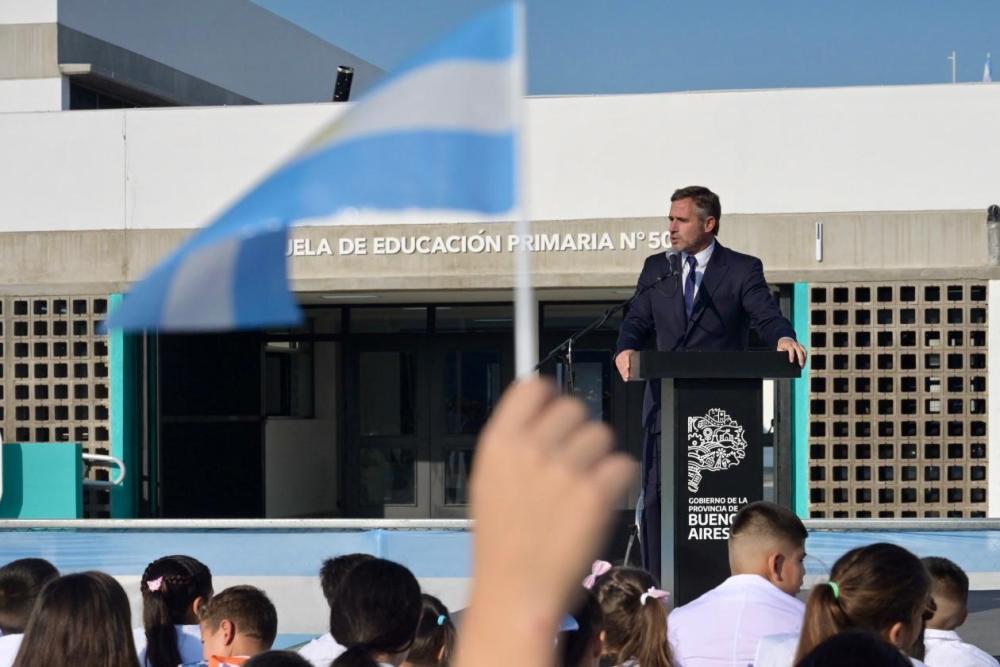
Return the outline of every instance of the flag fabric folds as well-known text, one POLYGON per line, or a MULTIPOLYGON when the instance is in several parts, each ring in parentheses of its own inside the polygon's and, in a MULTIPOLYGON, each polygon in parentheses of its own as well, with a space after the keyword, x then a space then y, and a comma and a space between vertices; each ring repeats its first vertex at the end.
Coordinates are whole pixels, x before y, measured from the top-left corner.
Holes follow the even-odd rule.
POLYGON ((984 68, 983 76, 982 81, 985 83, 992 83, 991 70, 991 54, 988 53, 984 68))
POLYGON ((108 327, 128 330, 199 331, 253 328, 298 323, 302 317, 288 284, 286 250, 289 226, 298 220, 328 216, 350 209, 374 211, 433 210, 515 216, 518 204, 517 171, 519 111, 524 85, 519 6, 512 4, 498 7, 473 20, 387 77, 333 122, 312 137, 295 156, 264 179, 213 222, 195 234, 132 289, 108 318, 108 327))

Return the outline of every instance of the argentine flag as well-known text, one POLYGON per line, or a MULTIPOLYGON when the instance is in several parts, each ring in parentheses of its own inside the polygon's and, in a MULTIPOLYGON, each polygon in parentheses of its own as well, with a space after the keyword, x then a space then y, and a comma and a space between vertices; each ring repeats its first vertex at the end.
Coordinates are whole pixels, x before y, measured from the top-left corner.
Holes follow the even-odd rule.
POLYGON ((302 316, 288 284, 286 246, 290 224, 298 220, 330 216, 345 210, 398 211, 410 209, 477 213, 514 218, 518 205, 518 127, 524 85, 520 6, 510 4, 495 9, 470 22, 396 71, 310 140, 292 159, 276 170, 219 217, 189 239, 131 290, 108 319, 108 328, 129 330, 202 331, 255 328, 299 323, 302 316))

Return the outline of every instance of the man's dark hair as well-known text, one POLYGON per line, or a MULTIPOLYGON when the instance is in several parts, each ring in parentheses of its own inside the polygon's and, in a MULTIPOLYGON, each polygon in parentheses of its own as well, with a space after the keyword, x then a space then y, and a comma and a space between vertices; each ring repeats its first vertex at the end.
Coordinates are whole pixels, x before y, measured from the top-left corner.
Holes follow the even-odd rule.
POLYGON ((55 566, 41 558, 25 558, 13 561, 0 568, 0 630, 4 634, 23 633, 35 601, 44 585, 49 581, 57 578, 59 574, 55 566))
POLYGON ((948 559, 941 557, 926 557, 921 559, 933 581, 933 588, 948 597, 963 605, 967 604, 969 588, 969 578, 959 565, 948 559))
POLYGON ((375 560, 373 555, 362 553, 352 553, 328 559, 320 567, 320 578, 322 590, 329 606, 333 606, 337 590, 348 573, 358 565, 366 561, 375 560))
POLYGON ((795 513, 784 507, 774 503, 763 501, 758 501, 747 505, 735 516, 730 529, 731 538, 743 535, 759 537, 772 537, 783 538, 795 544, 803 544, 807 537, 808 533, 803 523, 795 513))
POLYGON ((703 186, 689 186, 676 190, 672 195, 670 200, 673 202, 689 198, 693 201, 695 208, 699 211, 701 220, 704 221, 709 217, 714 217, 717 223, 713 233, 717 234, 721 220, 721 206, 719 198, 714 192, 703 186))

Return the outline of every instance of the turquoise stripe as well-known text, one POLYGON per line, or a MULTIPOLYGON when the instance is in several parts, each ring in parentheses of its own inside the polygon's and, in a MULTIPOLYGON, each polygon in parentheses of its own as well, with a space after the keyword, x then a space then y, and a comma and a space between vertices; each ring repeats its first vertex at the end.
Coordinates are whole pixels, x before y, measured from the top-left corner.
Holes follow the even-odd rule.
MULTIPOLYGON (((110 399, 111 437, 111 455, 123 461, 126 471, 125 483, 111 490, 111 517, 116 518, 132 518, 136 516, 136 500, 138 472, 138 440, 136 436, 137 406, 137 396, 141 396, 141 387, 137 386, 136 360, 136 339, 120 330, 109 332, 110 399)), ((122 300, 122 294, 111 294, 109 301, 110 308, 116 308, 122 300)), ((112 479, 117 475, 117 470, 111 469, 112 479)))
MULTIPOLYGON (((793 478, 792 483, 795 512, 802 518, 808 518, 808 475, 809 393, 809 366, 808 362, 801 377, 793 380, 792 418, 793 430, 792 436, 793 450, 793 478)), ((809 284, 804 282, 795 283, 792 308, 795 332, 798 340, 804 345, 809 345, 809 284)))

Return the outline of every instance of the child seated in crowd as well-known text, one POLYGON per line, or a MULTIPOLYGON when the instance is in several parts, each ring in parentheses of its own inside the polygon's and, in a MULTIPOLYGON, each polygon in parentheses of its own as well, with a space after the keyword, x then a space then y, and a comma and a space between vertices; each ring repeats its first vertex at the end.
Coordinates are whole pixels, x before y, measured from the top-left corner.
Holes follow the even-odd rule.
POLYGON ((175 667, 180 664, 193 663, 201 659, 202 649, 200 629, 198 623, 200 608, 213 596, 212 576, 208 567, 192 557, 181 555, 171 555, 156 560, 148 565, 141 578, 140 587, 143 604, 143 627, 133 630, 135 643, 141 667, 175 667))
POLYGON ((836 634, 823 641, 799 662, 795 667, 842 667, 846 665, 853 667, 911 667, 911 663, 896 647, 870 632, 852 630, 836 634))
POLYGON ((556 667, 598 667, 604 651, 602 637, 604 630, 603 612, 595 596, 588 590, 584 590, 582 599, 576 606, 571 615, 576 624, 575 629, 560 632, 557 641, 556 651, 557 655, 556 667))
POLYGON ((271 648, 277 633, 277 614, 274 606, 264 592, 252 586, 242 585, 228 588, 211 598, 200 610, 200 625, 203 644, 203 657, 210 667, 225 665, 243 665, 252 657, 271 648))
POLYGON ((281 651, 273 650, 262 653, 255 656, 245 663, 244 667, 310 667, 311 663, 299 654, 292 651, 281 651))
POLYGON ((804 575, 805 541, 808 534, 801 520, 790 510, 770 502, 755 502, 744 507, 733 520, 728 545, 731 576, 718 586, 693 601, 674 610, 670 616, 670 643, 677 664, 686 667, 745 666, 752 663, 758 642, 764 636, 800 632, 805 606, 795 596, 801 588, 804 575))
POLYGON ((422 597, 423 606, 414 642, 402 667, 448 667, 454 650, 456 630, 448 609, 439 599, 431 595, 424 593, 422 597))
POLYGON ((998 661, 976 646, 963 642, 956 631, 967 620, 969 581, 965 572, 956 564, 948 559, 937 557, 929 557, 922 560, 931 578, 931 594, 936 605, 933 617, 927 621, 924 637, 925 654, 924 661, 929 667, 998 667, 998 661))
POLYGON ((384 666, 399 667, 405 659, 414 642, 423 607, 419 584, 411 572, 403 566, 389 560, 373 559, 357 565, 347 574, 336 593, 336 605, 331 609, 330 630, 333 637, 346 650, 332 663, 333 667, 369 667, 384 666))
POLYGON ((14 663, 15 667, 85 666, 90 667, 136 667, 138 660, 131 631, 131 615, 127 594, 114 578, 101 572, 85 572, 58 577, 46 584, 39 595, 24 633, 24 637, 14 663))
POLYGON ((667 636, 668 623, 667 612, 668 593, 658 589, 656 580, 647 571, 633 568, 619 567, 611 569, 597 577, 592 590, 600 606, 603 619, 603 655, 610 658, 615 666, 670 667, 672 663, 671 652, 667 636))
MULTIPOLYGON (((855 548, 838 559, 831 570, 829 583, 814 586, 807 602, 805 618, 800 636, 767 637, 762 640, 754 663, 756 667, 791 667, 829 637, 847 630, 861 630, 875 634, 909 656, 919 639, 924 617, 931 604, 929 575, 918 558, 900 546, 884 543, 877 543, 864 547, 855 548)), ((917 665, 923 664, 911 657, 910 661, 917 665)))
MULTIPOLYGON (((363 562, 375 559, 372 555, 361 553, 355 553, 340 556, 326 560, 320 568, 320 581, 323 594, 331 610, 335 607, 336 592, 345 577, 354 567, 363 562)), ((345 649, 333 639, 332 635, 328 632, 310 641, 299 650, 299 654, 306 659, 315 667, 328 667, 345 649)))
POLYGON ((48 561, 38 558, 25 558, 13 561, 0 568, 0 636, 0 667, 10 667, 13 663, 23 638, 23 632, 27 625, 32 608, 44 585, 59 576, 57 569, 48 561))

